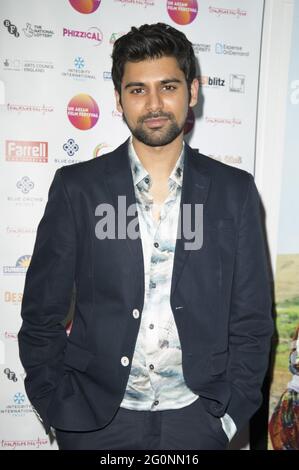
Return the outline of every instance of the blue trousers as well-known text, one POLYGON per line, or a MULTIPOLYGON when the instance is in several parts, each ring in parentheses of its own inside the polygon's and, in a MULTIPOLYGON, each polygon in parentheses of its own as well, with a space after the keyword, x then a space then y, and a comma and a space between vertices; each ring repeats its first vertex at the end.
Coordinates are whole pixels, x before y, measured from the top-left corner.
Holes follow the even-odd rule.
POLYGON ((220 419, 211 415, 206 411, 200 399, 183 408, 159 411, 138 411, 120 408, 109 423, 104 427, 95 431, 83 432, 73 432, 56 429, 56 436, 59 450, 225 450, 228 445, 228 439, 222 428, 220 419))

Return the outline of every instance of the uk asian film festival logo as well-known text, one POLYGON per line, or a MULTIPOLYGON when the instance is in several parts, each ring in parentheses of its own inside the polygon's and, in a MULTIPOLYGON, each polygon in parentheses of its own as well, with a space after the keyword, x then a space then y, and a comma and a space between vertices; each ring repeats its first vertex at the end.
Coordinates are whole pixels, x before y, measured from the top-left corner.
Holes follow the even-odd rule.
POLYGON ((86 130, 90 129, 95 126, 99 118, 100 113, 99 108, 96 102, 90 95, 84 94, 78 94, 71 99, 69 103, 67 108, 67 112, 68 118, 72 125, 78 129, 82 130, 86 130))
POLYGON ((197 0, 167 0, 167 10, 170 17, 174 22, 180 25, 186 25, 191 23, 196 18, 198 11, 198 4, 197 0))
POLYGON ((80 13, 85 14, 87 14, 94 13, 98 8, 100 6, 101 0, 69 0, 69 2, 74 9, 80 13))

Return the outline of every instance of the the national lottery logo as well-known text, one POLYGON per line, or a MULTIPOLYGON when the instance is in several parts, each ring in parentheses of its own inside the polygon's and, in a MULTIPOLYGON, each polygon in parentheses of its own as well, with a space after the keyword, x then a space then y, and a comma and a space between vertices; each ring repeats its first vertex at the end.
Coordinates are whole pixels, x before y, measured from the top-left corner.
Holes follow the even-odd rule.
POLYGON ((23 255, 17 259, 15 266, 4 266, 3 269, 3 274, 6 275, 19 275, 26 274, 28 268, 30 264, 31 259, 31 255, 23 255))
POLYGON ((38 25, 30 23, 26 23, 26 27, 22 29, 24 34, 27 38, 52 38, 54 34, 54 31, 49 29, 45 29, 40 25, 38 25))
POLYGON ((98 9, 101 3, 101 0, 69 0, 69 2, 74 9, 80 13, 84 14, 88 14, 93 13, 98 9))

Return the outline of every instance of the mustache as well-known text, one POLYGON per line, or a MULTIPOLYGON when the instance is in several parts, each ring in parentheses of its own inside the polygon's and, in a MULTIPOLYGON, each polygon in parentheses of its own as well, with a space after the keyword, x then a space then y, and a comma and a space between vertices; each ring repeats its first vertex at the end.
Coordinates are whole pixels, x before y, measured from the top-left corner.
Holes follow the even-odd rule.
POLYGON ((173 120, 173 114, 171 113, 162 112, 158 112, 156 113, 148 113, 147 115, 143 116, 138 119, 138 123, 143 123, 145 120, 157 118, 167 118, 171 120, 173 120))

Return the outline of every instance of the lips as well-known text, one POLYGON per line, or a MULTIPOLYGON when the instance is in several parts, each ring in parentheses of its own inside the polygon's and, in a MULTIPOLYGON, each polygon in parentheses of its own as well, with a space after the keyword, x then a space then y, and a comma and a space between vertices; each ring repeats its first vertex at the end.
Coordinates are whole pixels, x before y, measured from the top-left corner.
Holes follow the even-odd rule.
POLYGON ((147 119, 144 121, 146 125, 150 128, 156 128, 161 127, 165 124, 168 119, 169 118, 163 117, 165 118, 160 117, 158 118, 153 118, 147 119))

